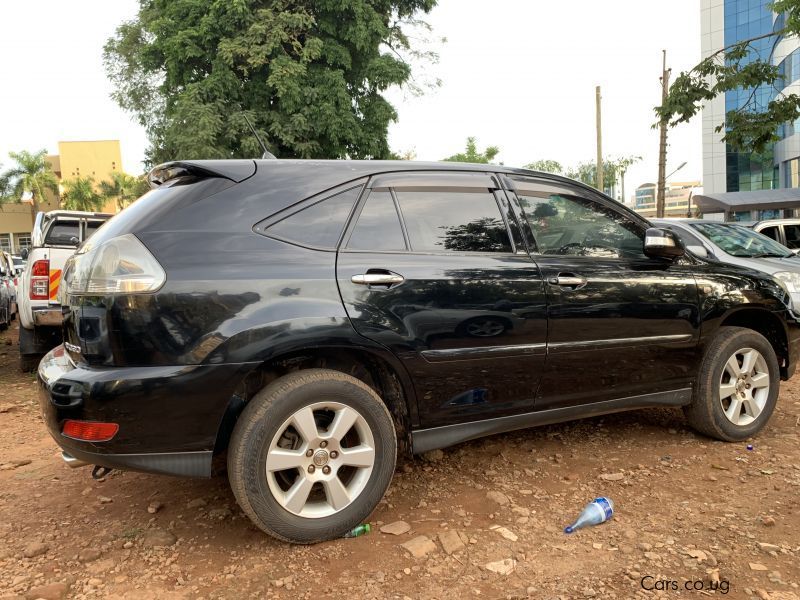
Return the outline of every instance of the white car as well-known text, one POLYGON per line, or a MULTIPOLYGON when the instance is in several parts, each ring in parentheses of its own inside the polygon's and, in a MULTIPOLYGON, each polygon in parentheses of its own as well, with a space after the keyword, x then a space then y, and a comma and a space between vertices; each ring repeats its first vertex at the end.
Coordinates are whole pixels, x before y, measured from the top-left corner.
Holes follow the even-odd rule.
POLYGON ((703 258, 710 258, 720 262, 743 266, 770 274, 781 282, 792 297, 795 306, 800 306, 800 258, 792 250, 770 238, 744 225, 697 219, 651 219, 652 223, 657 227, 673 230, 680 237, 687 249, 694 254, 703 258))
POLYGON ((20 320, 20 365, 23 371, 35 369, 42 355, 62 342, 61 326, 62 315, 58 292, 65 263, 83 241, 87 239, 113 215, 103 213, 57 210, 38 214, 31 234, 32 248, 23 250, 21 258, 28 261, 19 282, 19 292, 17 296, 20 320))

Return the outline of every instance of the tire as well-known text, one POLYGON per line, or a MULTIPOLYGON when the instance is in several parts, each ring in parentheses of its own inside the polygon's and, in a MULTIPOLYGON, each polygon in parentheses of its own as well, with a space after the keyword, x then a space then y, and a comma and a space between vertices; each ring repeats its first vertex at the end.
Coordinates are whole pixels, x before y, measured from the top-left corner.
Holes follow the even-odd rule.
POLYGON ((19 365, 22 372, 30 372, 36 370, 43 355, 38 353, 28 353, 24 350, 32 348, 34 344, 35 334, 33 330, 23 327, 20 322, 19 333, 20 355, 19 365))
POLYGON ((780 382, 778 359, 772 346, 766 338, 753 330, 737 327, 722 327, 714 339, 709 343, 702 361, 692 403, 683 408, 687 421, 697 431, 710 437, 724 441, 741 441, 758 433, 767 423, 774 409, 778 397, 780 382), (737 372, 742 374, 742 380, 736 377, 737 372))
POLYGON ((309 544, 340 537, 367 519, 383 496, 391 481, 396 463, 397 439, 391 415, 377 394, 363 382, 340 372, 323 369, 310 369, 292 373, 272 382, 252 398, 238 419, 229 445, 227 466, 230 485, 241 508, 261 530, 281 540, 303 544, 309 544), (303 490, 311 490, 305 502, 301 499, 303 490), (346 466, 350 460, 363 466, 346 466), (370 445, 373 450, 370 465, 370 445), (336 424, 342 422, 339 432, 336 424))

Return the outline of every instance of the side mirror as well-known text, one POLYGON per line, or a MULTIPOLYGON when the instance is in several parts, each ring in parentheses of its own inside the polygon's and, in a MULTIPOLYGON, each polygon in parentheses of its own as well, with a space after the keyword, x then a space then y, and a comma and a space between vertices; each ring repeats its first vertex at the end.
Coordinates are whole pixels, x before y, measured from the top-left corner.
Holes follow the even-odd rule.
POLYGON ((21 250, 20 255, 23 260, 27 260, 29 255, 29 251, 27 247, 23 247, 21 250))
POLYGON ((708 258, 709 254, 707 250, 704 246, 700 245, 691 245, 686 247, 686 249, 696 256, 703 258, 708 258))
POLYGON ((652 258, 659 258, 673 260, 685 254, 685 248, 679 237, 672 230, 653 228, 648 228, 645 235, 644 248, 645 255, 652 258))

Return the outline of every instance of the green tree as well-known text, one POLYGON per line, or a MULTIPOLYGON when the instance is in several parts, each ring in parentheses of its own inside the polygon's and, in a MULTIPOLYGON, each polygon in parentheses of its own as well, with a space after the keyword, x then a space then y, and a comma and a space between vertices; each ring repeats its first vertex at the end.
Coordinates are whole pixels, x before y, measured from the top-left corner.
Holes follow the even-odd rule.
POLYGON ((557 174, 562 174, 564 170, 561 164, 557 161, 549 159, 542 159, 540 160, 534 161, 524 166, 524 168, 541 172, 557 174))
POLYGON ((442 160, 450 162, 461 162, 487 164, 491 163, 501 150, 496 146, 489 146, 482 152, 478 152, 475 137, 467 137, 465 152, 453 155, 442 160))
POLYGON ((64 182, 64 191, 62 201, 64 208, 69 210, 92 211, 97 211, 102 208, 104 201, 103 197, 96 191, 94 179, 90 176, 85 177, 77 177, 64 182))
MULTIPOLYGON (((629 166, 641 160, 640 156, 630 156, 614 158, 608 157, 604 158, 603 165, 604 192, 615 198, 618 184, 622 182, 623 187, 622 194, 624 197, 624 176, 629 166)), ((585 161, 565 170, 564 174, 568 177, 575 179, 593 187, 597 188, 597 170, 595 161, 585 161)))
POLYGON ((119 172, 111 172, 110 177, 111 181, 100 181, 100 194, 104 200, 114 200, 118 209, 121 210, 148 191, 149 185, 145 177, 135 177, 125 173, 119 172))
POLYGON ((774 12, 783 15, 784 27, 773 32, 741 41, 715 52, 688 71, 681 72, 672 84, 665 102, 655 108, 659 123, 666 122, 672 127, 690 120, 701 110, 703 103, 731 90, 742 89, 750 91, 749 99, 741 107, 726 113, 725 122, 716 126, 716 132, 726 132, 722 140, 740 151, 762 152, 771 143, 779 140, 778 127, 782 124, 800 119, 800 95, 788 94, 777 97, 764 104, 759 100, 758 88, 779 84, 781 77, 778 67, 769 63, 769 56, 758 56, 754 44, 758 40, 800 35, 800 0, 776 0, 771 7, 774 12))
POLYGON ((427 31, 416 15, 431 11, 437 0, 316 0, 310 3, 287 0, 235 0, 212 2, 201 0, 141 0, 137 17, 120 25, 104 49, 104 64, 115 89, 113 97, 123 109, 132 112, 145 128, 151 144, 147 155, 149 164, 177 158, 224 158, 261 156, 261 151, 245 120, 245 114, 276 156, 307 158, 387 158, 390 154, 387 138, 388 124, 397 119, 397 112, 382 94, 391 87, 410 82, 413 62, 425 57, 415 33, 427 31))
POLYGON ((10 152, 9 155, 17 164, 4 173, 3 177, 6 181, 6 186, 13 191, 13 197, 20 202, 24 194, 30 194, 32 202, 31 207, 32 219, 40 211, 40 202, 46 201, 46 191, 51 191, 57 198, 58 192, 58 180, 50 164, 46 159, 47 151, 43 149, 35 153, 23 150, 19 152, 10 152))
POLYGON ((5 173, 0 172, 0 204, 13 201, 14 199, 13 188, 13 184, 11 178, 5 173))

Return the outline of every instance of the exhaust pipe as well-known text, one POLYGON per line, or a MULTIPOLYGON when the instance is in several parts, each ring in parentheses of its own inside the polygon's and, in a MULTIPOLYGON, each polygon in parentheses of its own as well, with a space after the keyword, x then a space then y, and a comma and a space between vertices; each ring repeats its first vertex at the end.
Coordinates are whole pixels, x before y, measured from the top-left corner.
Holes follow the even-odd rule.
POLYGON ((89 463, 76 458, 65 451, 62 451, 61 455, 63 460, 69 467, 74 468, 78 468, 90 465, 89 463))

